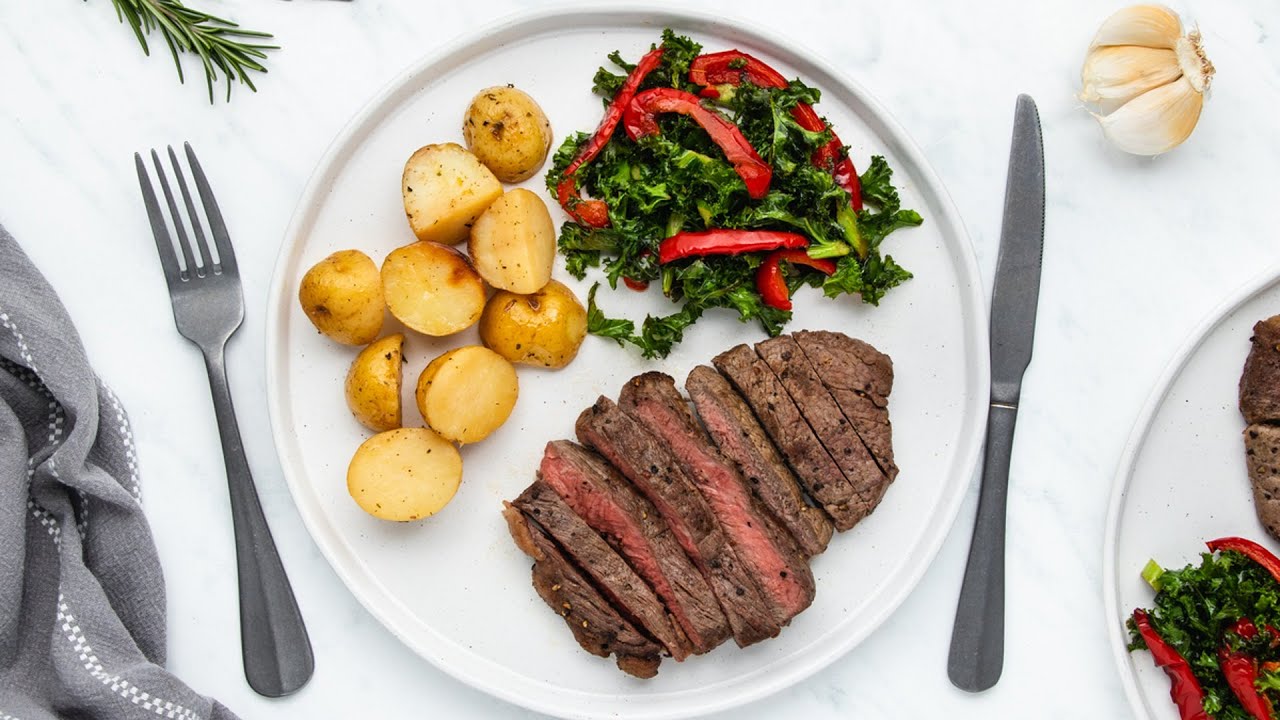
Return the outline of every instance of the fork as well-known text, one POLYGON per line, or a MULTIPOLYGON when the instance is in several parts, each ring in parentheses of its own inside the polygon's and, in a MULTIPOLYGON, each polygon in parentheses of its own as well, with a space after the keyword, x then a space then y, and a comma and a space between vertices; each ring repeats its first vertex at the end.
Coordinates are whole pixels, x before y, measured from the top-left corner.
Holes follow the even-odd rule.
POLYGON ((228 339, 241 325, 244 312, 243 294, 233 247, 210 185, 189 142, 184 144, 185 153, 204 211, 213 243, 210 248, 178 158, 170 145, 168 155, 195 242, 190 241, 159 155, 153 148, 150 154, 178 242, 173 242, 141 153, 134 153, 137 172, 179 333, 201 349, 206 364, 228 481, 236 549, 243 665, 248 684, 261 695, 278 698, 300 689, 310 678, 315 666, 309 638, 291 587, 264 516, 241 440, 226 376, 224 348, 228 339))

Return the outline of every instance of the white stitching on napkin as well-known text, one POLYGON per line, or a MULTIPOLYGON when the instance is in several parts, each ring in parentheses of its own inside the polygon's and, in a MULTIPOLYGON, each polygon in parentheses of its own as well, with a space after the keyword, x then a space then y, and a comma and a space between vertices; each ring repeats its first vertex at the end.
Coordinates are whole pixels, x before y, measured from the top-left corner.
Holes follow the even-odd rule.
POLYGON ((141 488, 137 470, 138 468, 132 431, 122 406, 113 391, 105 385, 101 385, 105 391, 115 413, 117 424, 115 425, 125 449, 126 460, 128 465, 130 484, 126 488, 141 505, 141 488))
POLYGON ((181 718, 185 720, 202 720, 199 715, 177 704, 154 697, 132 685, 121 677, 108 674, 100 662, 68 607, 63 595, 59 592, 57 619, 64 633, 73 646, 85 668, 91 675, 120 696, 145 709, 168 718, 181 718))
POLYGON ((38 375, 38 371, 34 364, 34 360, 22 334, 11 320, 7 313, 0 311, 0 324, 9 329, 17 341, 19 347, 19 351, 27 366, 30 370, 38 375))

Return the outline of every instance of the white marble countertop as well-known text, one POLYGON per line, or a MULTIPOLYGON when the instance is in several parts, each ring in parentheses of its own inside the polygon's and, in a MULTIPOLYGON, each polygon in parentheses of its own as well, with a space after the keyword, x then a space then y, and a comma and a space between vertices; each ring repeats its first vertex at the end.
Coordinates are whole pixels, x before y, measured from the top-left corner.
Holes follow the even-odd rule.
MULTIPOLYGON (((157 537, 168 585, 170 669, 247 718, 527 716, 525 712, 464 686, 412 653, 360 607, 310 541, 278 470, 264 399, 264 306, 279 242, 308 176, 336 133, 376 90, 431 48, 538 3, 500 0, 478 5, 389 0, 322 1, 192 0, 192 4, 275 33, 280 44, 255 95, 238 86, 230 104, 208 104, 198 66, 186 62, 188 85, 180 86, 163 45, 147 60, 106 0, 0 3, 0 218, 62 294, 95 366, 131 412, 141 463, 145 507, 157 537), (135 182, 132 152, 188 139, 220 174, 239 173, 238 182, 216 182, 219 201, 233 228, 249 312, 229 351, 230 373, 242 430, 268 517, 309 625, 318 665, 313 682, 293 697, 271 701, 252 694, 240 666, 233 548, 219 445, 198 352, 176 335, 135 182)), ((1109 148, 1074 96, 1084 50, 1096 25, 1122 2, 1095 0, 793 4, 740 0, 733 12, 803 42, 857 78, 913 135, 951 192, 966 222, 989 289, 996 256, 1013 99, 1021 91, 1037 98, 1043 120, 1048 180, 1046 251, 1035 358, 1027 375, 1010 476, 1006 670, 999 686, 978 696, 959 692, 945 678, 947 646, 976 504, 975 485, 946 544, 914 593, 886 624, 847 656, 795 687, 731 713, 733 717, 1123 717, 1129 714, 1106 643, 1101 595, 1102 528, 1114 470, 1133 422, 1164 365, 1194 326, 1224 297, 1278 257, 1274 212, 1280 197, 1280 48, 1280 7, 1265 0, 1227 3, 1192 0, 1176 7, 1200 24, 1218 75, 1199 127, 1187 145, 1156 159, 1131 158, 1109 148)))

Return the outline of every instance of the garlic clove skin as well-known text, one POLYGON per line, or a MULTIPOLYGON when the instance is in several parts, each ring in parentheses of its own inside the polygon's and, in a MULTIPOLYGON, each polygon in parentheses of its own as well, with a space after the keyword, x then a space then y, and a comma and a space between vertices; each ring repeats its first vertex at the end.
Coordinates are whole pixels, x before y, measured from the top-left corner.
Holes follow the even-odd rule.
POLYGON ((1177 14, 1163 5, 1149 4, 1132 6, 1118 11, 1108 18, 1099 29, 1090 45, 1090 49, 1106 46, 1126 45, 1173 50, 1182 36, 1182 24, 1177 14))
POLYGON ((1174 81, 1139 95, 1107 115, 1094 114, 1106 137, 1123 151, 1140 155, 1156 155, 1172 149, 1187 139, 1195 127, 1203 106, 1203 94, 1197 91, 1188 77, 1183 76, 1174 81))
POLYGON ((1184 73, 1178 57, 1174 50, 1136 46, 1109 46, 1095 49, 1087 56, 1082 72, 1082 90, 1078 97, 1085 102, 1104 104, 1104 111, 1107 105, 1119 106, 1141 94, 1175 80, 1184 73))

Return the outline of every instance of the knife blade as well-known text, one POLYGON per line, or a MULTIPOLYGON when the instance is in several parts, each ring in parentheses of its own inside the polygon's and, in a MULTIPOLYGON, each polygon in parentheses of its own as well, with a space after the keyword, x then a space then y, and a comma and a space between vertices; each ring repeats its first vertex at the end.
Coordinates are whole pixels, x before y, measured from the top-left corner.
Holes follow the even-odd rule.
POLYGON ((1004 597, 1005 525, 1009 465, 1023 375, 1031 360, 1043 253, 1045 199, 1043 142, 1037 107, 1026 94, 1018 96, 1006 186, 1003 222, 991 307, 991 393, 981 486, 976 520, 955 619, 948 662, 948 674, 954 686, 974 693, 994 687, 1002 672, 1004 643, 1004 597))

